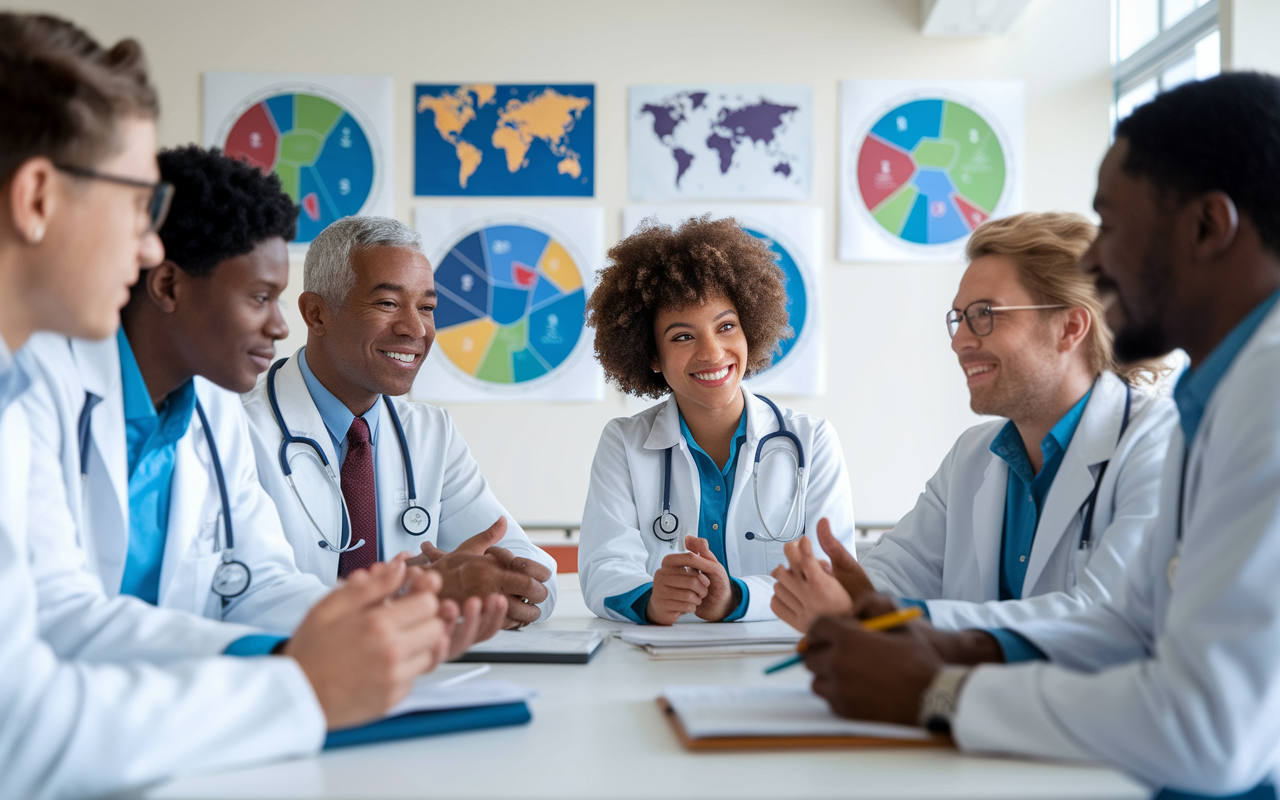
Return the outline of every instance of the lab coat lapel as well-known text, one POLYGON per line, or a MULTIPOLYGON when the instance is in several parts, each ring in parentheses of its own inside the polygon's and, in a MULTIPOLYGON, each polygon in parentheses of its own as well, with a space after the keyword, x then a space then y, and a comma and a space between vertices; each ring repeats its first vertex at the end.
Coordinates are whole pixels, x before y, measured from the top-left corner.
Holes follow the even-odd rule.
POLYGON ((81 541, 97 561, 98 571, 109 593, 116 593, 123 577, 128 545, 128 498, 127 451, 122 384, 118 346, 114 336, 101 341, 70 340, 77 372, 84 391, 92 393, 103 399, 91 413, 87 454, 87 480, 81 483, 83 492, 98 498, 98 503, 90 503, 82 496, 80 523, 89 535, 81 535, 81 541), (104 491, 114 495, 116 514, 106 517, 98 516, 96 512, 105 506, 100 497, 104 491))
MULTIPOLYGON (((1124 385, 1119 379, 1108 373, 1098 379, 1052 485, 1046 497, 1035 536, 1023 585, 1023 597, 1034 596, 1036 583, 1065 535, 1076 527, 1076 520, 1093 489, 1101 464, 1113 456, 1122 421, 1124 406, 1124 385)), ((1100 522, 1095 515, 1095 534, 1101 533, 1100 522)))
POLYGON ((328 431, 317 407, 308 390, 299 365, 299 349, 276 374, 276 387, 279 404, 286 425, 292 435, 312 439, 319 444, 337 476, 340 472, 340 465, 328 431))
POLYGON ((213 538, 204 550, 215 552, 225 545, 222 539, 221 499, 206 436, 198 414, 193 411, 187 430, 176 444, 165 549, 161 568, 159 596, 161 606, 184 608, 202 608, 211 584, 200 575, 182 575, 184 569, 190 569, 199 562, 187 558, 195 539, 206 532, 211 533, 213 538), (194 588, 197 595, 190 599, 171 596, 183 587, 194 588))
POLYGON ((655 417, 651 429, 643 447, 650 450, 663 450, 677 445, 682 440, 678 408, 675 398, 671 396, 665 400, 655 417))
MULTIPOLYGON (((998 576, 1008 475, 1008 468, 1004 461, 991 452, 982 483, 974 496, 972 515, 972 535, 974 552, 982 595, 994 597, 998 594, 998 576)), ((944 573, 944 591, 947 591, 947 577, 944 573)))
POLYGON ((401 524, 401 517, 407 506, 406 476, 400 447, 394 424, 384 399, 380 396, 376 404, 378 416, 378 431, 375 452, 375 487, 378 515, 378 533, 384 556, 391 557, 402 551, 408 551, 413 555, 418 555, 422 541, 438 542, 438 532, 435 519, 426 533, 420 536, 410 537, 401 524))

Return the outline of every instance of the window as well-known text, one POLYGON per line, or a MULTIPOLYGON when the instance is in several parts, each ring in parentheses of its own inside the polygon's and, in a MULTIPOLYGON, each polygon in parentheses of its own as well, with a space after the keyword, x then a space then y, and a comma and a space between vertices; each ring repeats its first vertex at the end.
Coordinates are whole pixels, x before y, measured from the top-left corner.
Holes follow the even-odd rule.
POLYGON ((1218 0, 1113 0, 1113 30, 1112 45, 1113 77, 1113 123, 1129 115, 1134 108, 1152 99, 1158 94, 1188 81, 1204 79, 1220 73, 1220 35, 1218 25, 1218 0))

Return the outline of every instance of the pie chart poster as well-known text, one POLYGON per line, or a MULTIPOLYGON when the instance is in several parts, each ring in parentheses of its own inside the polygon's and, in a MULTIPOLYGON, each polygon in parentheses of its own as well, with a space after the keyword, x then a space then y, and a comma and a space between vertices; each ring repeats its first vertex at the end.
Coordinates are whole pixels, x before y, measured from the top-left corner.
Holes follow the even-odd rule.
POLYGON ((593 330, 585 326, 585 306, 603 259, 603 209, 469 205, 418 205, 415 222, 434 270, 438 297, 435 341, 411 392, 413 399, 435 402, 595 402, 604 399, 603 373, 593 356, 593 330))
POLYGON ((844 261, 902 262, 951 261, 961 258, 969 235, 983 221, 1021 210, 1024 155, 1025 90, 1022 81, 950 81, 852 80, 842 82, 839 258, 844 261))
POLYGON ((333 221, 350 215, 393 215, 392 151, 393 82, 392 77, 208 72, 204 74, 204 141, 279 177, 285 190, 300 207, 296 245, 305 245, 333 221))
POLYGON ((627 236, 633 233, 644 219, 651 218, 676 228, 686 220, 709 213, 715 219, 730 217, 770 247, 784 273, 789 321, 796 336, 780 343, 781 352, 775 354, 772 366, 745 382, 750 391, 766 395, 819 396, 826 391, 825 351, 820 297, 822 238, 821 209, 811 206, 772 204, 735 204, 671 205, 628 205, 624 211, 623 226, 627 236))

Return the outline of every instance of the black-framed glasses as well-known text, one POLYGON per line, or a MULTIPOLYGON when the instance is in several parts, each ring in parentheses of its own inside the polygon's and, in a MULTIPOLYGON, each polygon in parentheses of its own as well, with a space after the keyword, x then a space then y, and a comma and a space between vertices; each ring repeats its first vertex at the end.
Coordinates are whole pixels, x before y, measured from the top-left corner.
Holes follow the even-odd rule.
POLYGON ((1016 306, 991 306, 988 302, 978 301, 967 306, 963 312, 953 309, 947 313, 947 326, 951 339, 957 334, 961 321, 966 322, 974 336, 984 337, 992 333, 995 313, 1008 311, 1061 309, 1071 307, 1065 304, 1016 306))
POLYGON ((68 174, 90 179, 101 180, 123 185, 150 190, 151 196, 148 205, 149 223, 145 233, 158 232, 167 216, 174 192, 173 184, 163 181, 153 183, 136 179, 99 172, 92 169, 71 165, 55 163, 55 168, 68 174))

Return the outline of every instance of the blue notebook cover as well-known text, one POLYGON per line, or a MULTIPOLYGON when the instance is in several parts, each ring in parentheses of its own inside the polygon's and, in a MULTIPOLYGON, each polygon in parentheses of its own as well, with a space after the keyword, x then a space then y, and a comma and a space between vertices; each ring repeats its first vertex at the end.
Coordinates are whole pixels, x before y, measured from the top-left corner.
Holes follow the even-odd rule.
POLYGON ((470 708, 410 713, 362 726, 330 732, 325 739, 324 749, 329 749, 460 731, 523 724, 532 720, 527 702, 516 702, 507 704, 470 708))

